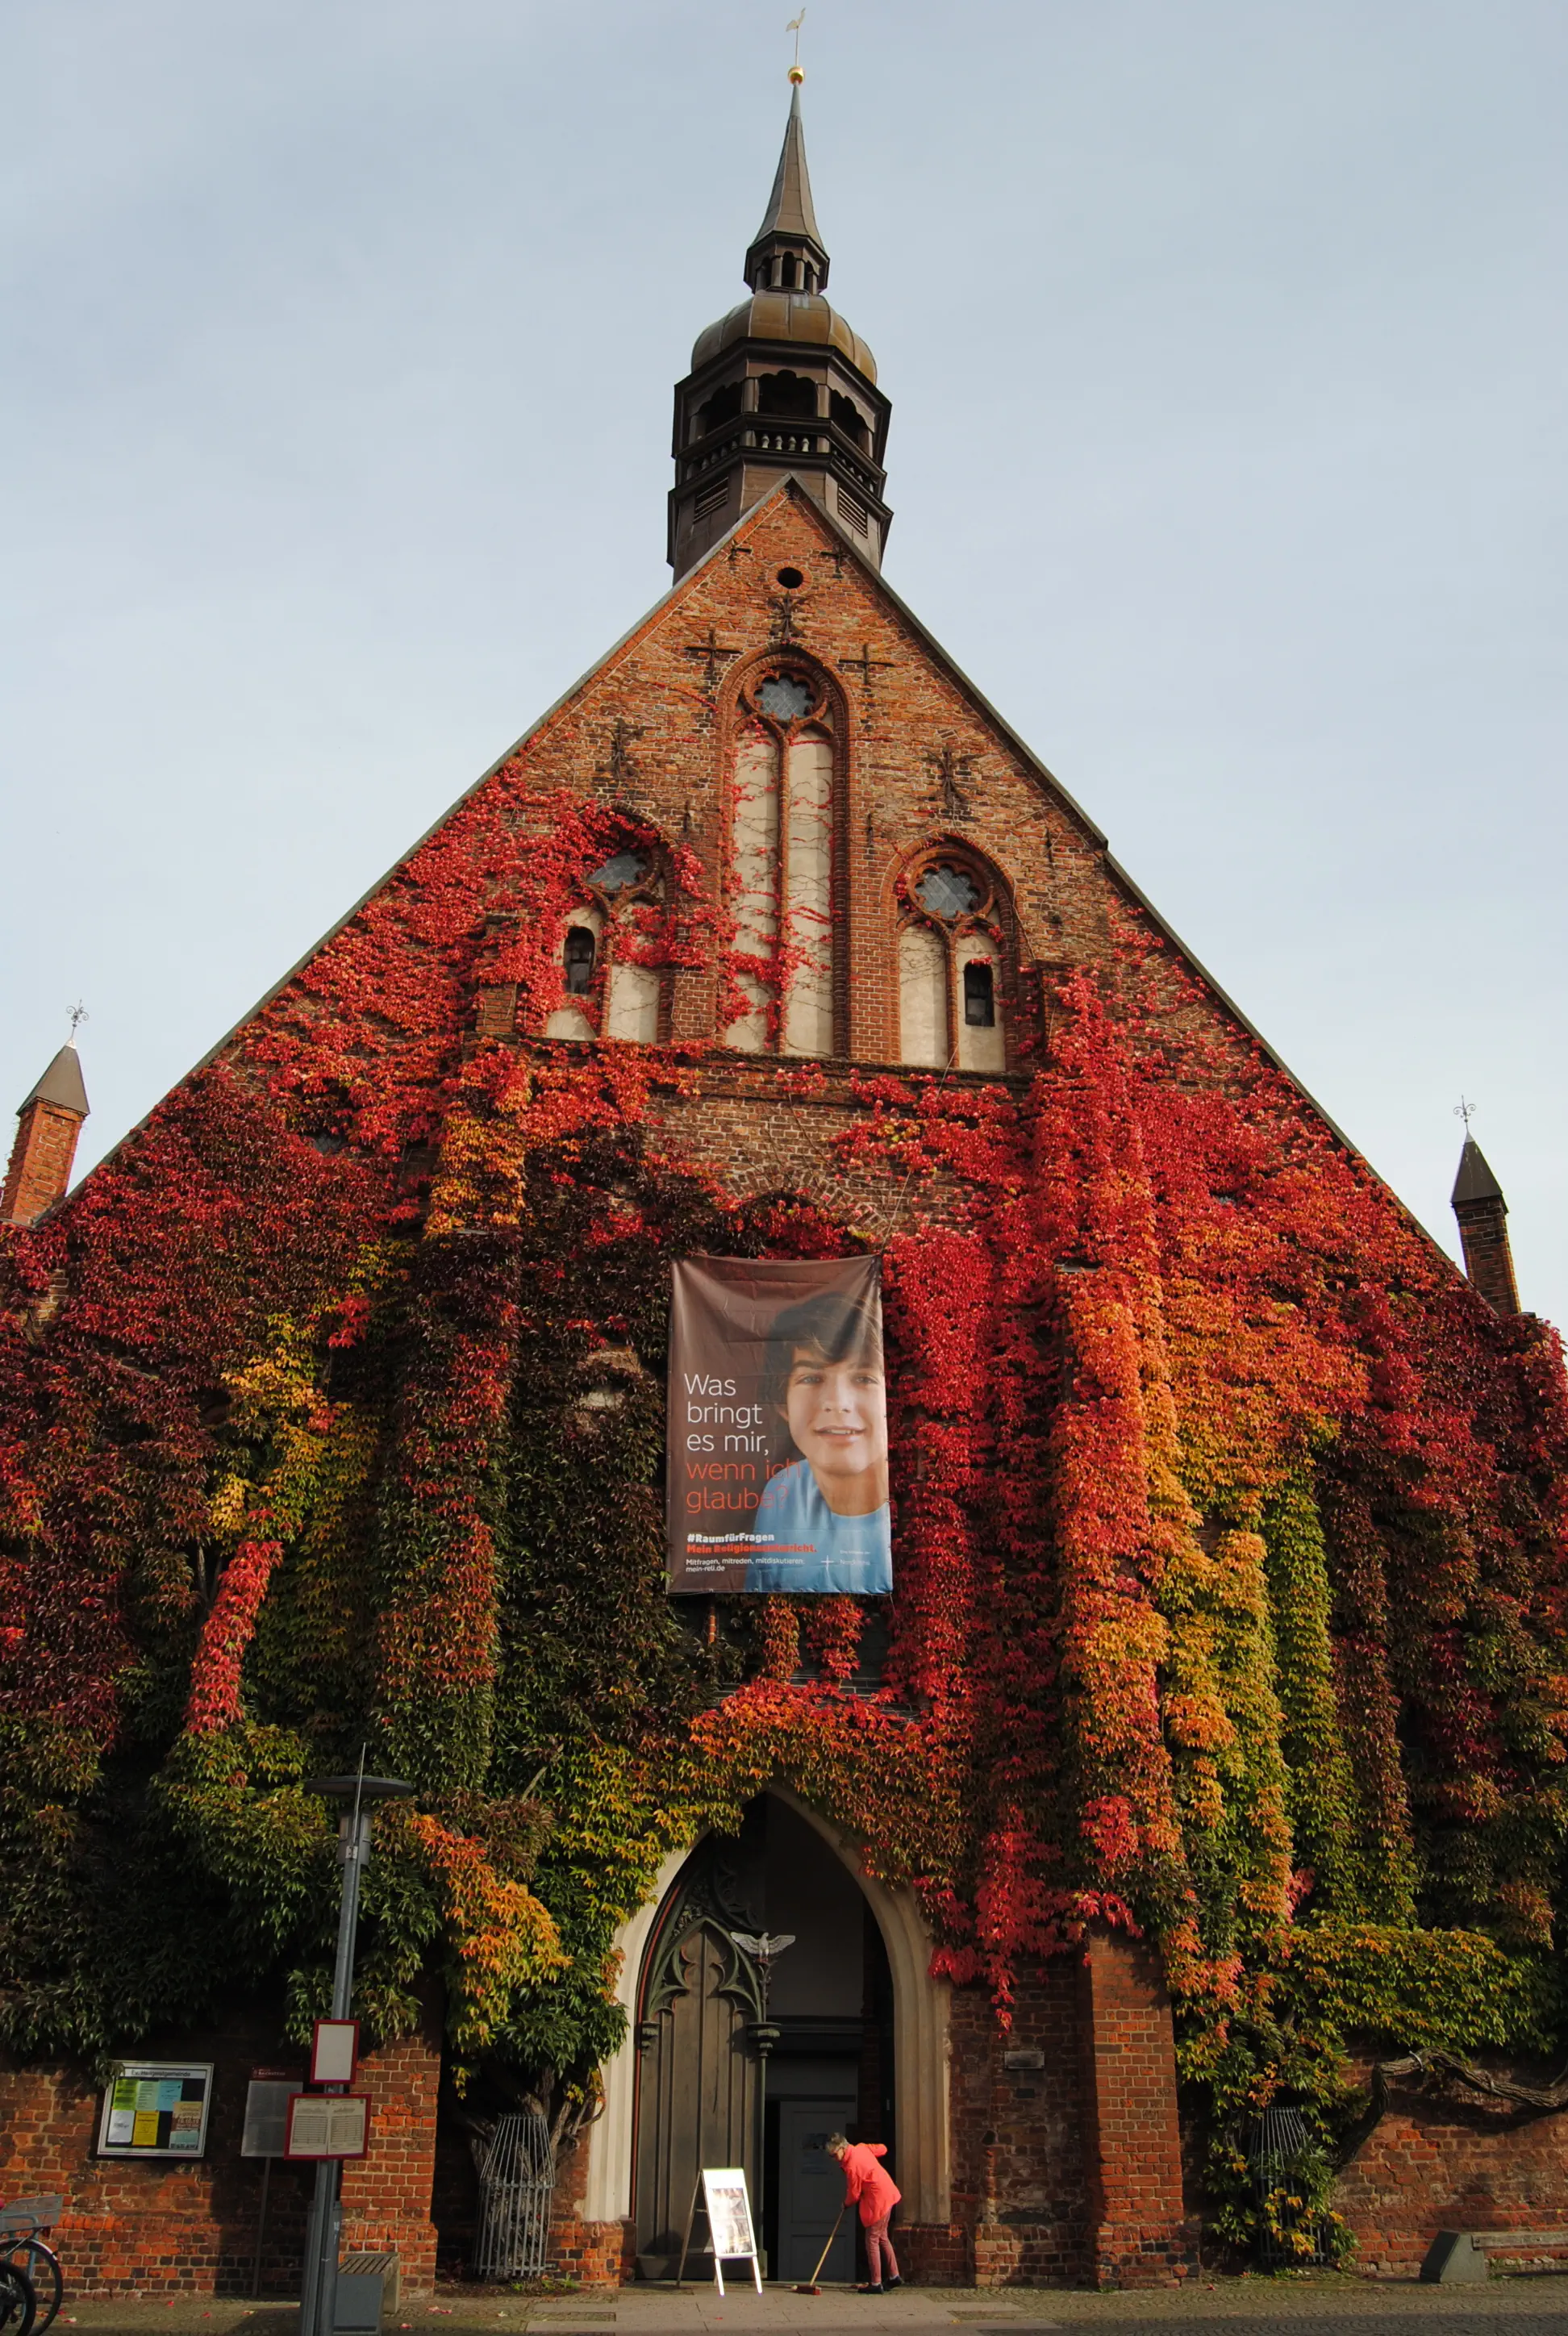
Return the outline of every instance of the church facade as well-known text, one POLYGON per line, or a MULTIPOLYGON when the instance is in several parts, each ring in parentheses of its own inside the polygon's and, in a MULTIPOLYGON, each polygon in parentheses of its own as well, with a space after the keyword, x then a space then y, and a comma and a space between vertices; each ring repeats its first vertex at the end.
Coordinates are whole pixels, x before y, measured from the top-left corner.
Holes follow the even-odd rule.
POLYGON ((596 2282, 675 2275, 700 2166, 745 2165, 776 2273, 803 2279, 831 2220, 821 2143, 834 2127, 889 2144, 907 2274, 931 2281, 1139 2282, 1183 2277, 1198 2248, 1413 2269, 1443 2221, 1538 2233, 1563 2221, 1563 2147, 1524 2097, 1553 2041, 1563 1834, 1568 1408, 1555 1337, 1518 1306, 1499 1191, 1472 1143, 1456 1192, 1470 1278, 1439 1252, 1129 881, 1097 828, 883 580, 889 406, 866 344, 828 303, 796 93, 743 303, 701 336, 677 395, 670 590, 74 1192, 64 1192, 86 1096, 70 1048, 27 1099, 6 1193, 0 1359, 0 1800, 14 1878, 0 1906, 0 2191, 59 2190, 73 2271, 101 2290, 290 2282, 302 2237, 297 2172, 279 2166, 268 2232, 242 2129, 249 2085, 295 2076, 326 1990, 336 1884, 327 1818, 305 1780, 365 1758, 415 1792, 378 1816, 357 1982, 373 2142, 344 2177, 350 2243, 394 2249, 412 2284, 474 2264, 485 2154, 506 2115, 541 2122, 555 2151, 551 2266, 596 2282), (670 1263, 689 1256, 881 1260, 894 1529, 891 1598, 667 1595, 661 1500, 670 1263), (105 2156, 101 2085, 112 2061, 213 2070, 200 2156, 105 2156))

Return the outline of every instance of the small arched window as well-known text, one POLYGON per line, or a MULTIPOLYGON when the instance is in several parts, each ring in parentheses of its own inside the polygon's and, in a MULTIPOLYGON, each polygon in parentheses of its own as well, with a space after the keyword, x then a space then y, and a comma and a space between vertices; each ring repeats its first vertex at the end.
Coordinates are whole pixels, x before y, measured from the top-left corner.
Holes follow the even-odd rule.
POLYGON ((995 968, 990 962, 971 959, 963 965, 964 1023, 969 1028, 992 1028, 996 1023, 995 968))
POLYGON ((696 435, 704 435, 740 414, 742 403, 742 384, 735 382, 725 384, 712 394, 697 410, 696 435))
POLYGON ((544 1023, 544 1037, 586 1041, 601 1037, 652 1044, 659 1038, 664 981, 657 950, 665 919, 666 884, 657 853, 630 839, 584 878, 582 901, 569 913, 560 948, 561 1002, 544 1023))
POLYGON ((1006 989, 1005 921, 1000 886, 987 864, 967 851, 944 849, 916 863, 900 882, 902 913, 898 939, 901 1060, 907 1064, 992 1074, 1005 1073, 1008 1056, 1001 1006, 1006 989))
POLYGON ((575 924, 568 928, 563 952, 564 989, 569 996, 579 997, 590 994, 597 948, 595 933, 584 924, 575 924))
POLYGON ((816 387, 815 383, 787 369, 775 374, 763 375, 759 381, 758 409, 761 414, 804 418, 813 417, 816 413, 816 387))

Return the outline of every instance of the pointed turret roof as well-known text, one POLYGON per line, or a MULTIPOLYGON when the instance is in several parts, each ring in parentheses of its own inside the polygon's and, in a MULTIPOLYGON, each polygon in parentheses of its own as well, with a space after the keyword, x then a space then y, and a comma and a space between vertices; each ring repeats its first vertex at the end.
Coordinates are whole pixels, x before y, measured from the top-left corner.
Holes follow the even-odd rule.
POLYGON ((45 1101, 85 1118, 90 1109, 78 1053, 74 1046, 67 1041, 59 1050, 19 1108, 24 1111, 34 1101, 45 1101))
POLYGON ((813 208, 805 151, 799 83, 794 84, 784 141, 766 212, 753 244, 759 244, 770 235, 810 238, 820 246, 821 239, 813 208))
POLYGON ((794 87, 782 149, 765 218, 745 256, 745 277, 755 290, 779 280, 775 261, 793 257, 802 272, 784 276, 786 288, 820 293, 827 280, 831 263, 816 221, 806 159, 799 81, 793 73, 794 87))
POLYGON ((1451 1205, 1456 1208, 1466 1203, 1493 1200, 1505 1206, 1502 1191, 1474 1138, 1466 1135, 1457 1174, 1451 1198, 1451 1205))

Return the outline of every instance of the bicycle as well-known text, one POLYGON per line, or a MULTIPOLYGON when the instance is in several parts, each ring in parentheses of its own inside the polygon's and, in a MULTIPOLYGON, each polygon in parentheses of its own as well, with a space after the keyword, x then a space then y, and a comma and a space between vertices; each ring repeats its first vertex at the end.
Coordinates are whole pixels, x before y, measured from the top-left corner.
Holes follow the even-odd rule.
POLYGON ((0 2330, 4 2336, 33 2336, 36 2322, 36 2298, 27 2275, 7 2260, 0 2260, 0 2330))
POLYGON ((5 2317, 0 2320, 0 2336, 44 2336, 59 2312, 63 2296, 63 2279, 60 2261, 40 2234, 53 2226, 63 2209, 63 2197, 54 2196, 15 2200, 0 2208, 0 2271, 20 2282, 24 2293, 6 2303, 5 2317))

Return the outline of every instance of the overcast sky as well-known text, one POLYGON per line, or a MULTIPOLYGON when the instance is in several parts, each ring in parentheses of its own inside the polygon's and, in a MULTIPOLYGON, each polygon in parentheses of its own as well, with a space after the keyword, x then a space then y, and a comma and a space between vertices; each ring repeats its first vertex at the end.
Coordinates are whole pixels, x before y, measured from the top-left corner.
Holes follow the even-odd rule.
MULTIPOLYGON (((1568 1321, 1563 1010, 1565 109, 1568 10, 1536 0, 809 0, 804 51, 809 154, 837 304, 872 345, 891 399, 889 578, 1088 811, 1180 934, 1446 1247, 1462 1091, 1505 1190, 1524 1303, 1568 1321)), ((662 592, 671 394, 698 329, 729 307, 767 193, 787 103, 784 0, 7 0, 0 15, 5 842, 0 1107, 20 1101, 85 999, 86 1164, 127 1129, 488 764, 662 592)))

